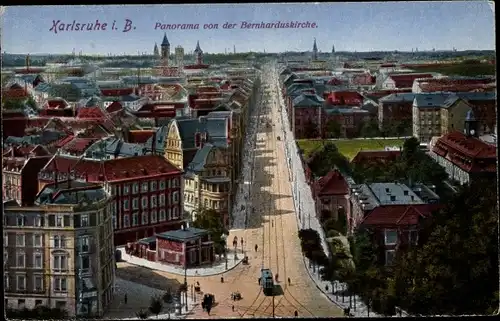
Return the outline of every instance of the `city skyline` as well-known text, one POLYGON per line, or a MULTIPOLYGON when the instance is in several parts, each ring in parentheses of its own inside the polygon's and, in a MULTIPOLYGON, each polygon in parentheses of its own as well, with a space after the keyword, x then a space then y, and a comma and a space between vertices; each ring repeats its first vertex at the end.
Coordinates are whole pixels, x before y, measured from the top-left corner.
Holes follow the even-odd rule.
POLYGON ((86 54, 123 54, 152 53, 154 44, 160 45, 165 31, 173 50, 179 44, 189 53, 195 48, 198 40, 203 51, 210 53, 223 53, 236 47, 237 52, 259 52, 310 51, 315 37, 320 52, 330 52, 333 44, 337 51, 410 51, 416 47, 420 51, 433 50, 494 50, 495 43, 493 11, 488 2, 484 1, 464 2, 364 3, 281 4, 209 5, 77 6, 7 7, 3 16, 3 50, 9 53, 56 54, 70 53, 74 50, 86 54), (243 20, 247 23, 308 22, 317 28, 289 29, 240 29, 243 20), (81 31, 60 31, 60 25, 65 24, 66 30, 76 23, 94 23, 97 19, 100 25, 107 24, 107 30, 81 31), (159 24, 187 24, 187 30, 162 30, 159 24), (203 25, 219 23, 219 30, 204 30, 203 25), (122 32, 126 18, 133 26, 129 32, 122 32), (222 29, 225 22, 235 24, 233 29, 222 29), (110 30, 116 20, 117 30, 110 30), (200 29, 192 30, 197 23, 200 29), (475 21, 469 25, 463 21, 475 21))

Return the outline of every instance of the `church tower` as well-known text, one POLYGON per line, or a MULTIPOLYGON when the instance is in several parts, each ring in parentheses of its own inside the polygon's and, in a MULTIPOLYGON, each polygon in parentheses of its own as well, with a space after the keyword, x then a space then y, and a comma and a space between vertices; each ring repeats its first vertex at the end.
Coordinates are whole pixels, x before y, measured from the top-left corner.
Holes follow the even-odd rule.
POLYGON ((170 44, 166 35, 166 33, 165 32, 163 40, 161 44, 161 56, 162 60, 166 61, 167 66, 170 55, 170 44))
POLYGON ((318 51, 316 42, 316 38, 314 38, 313 51, 312 60, 318 60, 318 51))
POLYGON ((467 113, 465 119, 464 130, 464 134, 468 137, 478 137, 478 122, 475 117, 473 112, 471 108, 467 113))
POLYGON ((335 47, 336 46, 332 45, 332 54, 336 53, 335 52, 335 47))
POLYGON ((197 45, 194 51, 194 52, 196 59, 196 64, 199 65, 203 64, 203 52, 200 47, 199 42, 198 40, 197 45))
POLYGON ((157 45, 157 43, 155 43, 154 49, 153 53, 154 57, 159 57, 159 49, 157 45))

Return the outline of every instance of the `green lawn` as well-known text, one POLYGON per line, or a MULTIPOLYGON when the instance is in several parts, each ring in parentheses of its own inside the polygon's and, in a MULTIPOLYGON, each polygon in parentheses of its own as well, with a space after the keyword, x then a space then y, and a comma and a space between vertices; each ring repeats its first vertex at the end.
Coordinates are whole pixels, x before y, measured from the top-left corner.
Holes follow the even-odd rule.
MULTIPOLYGON (((329 141, 334 143, 342 154, 350 160, 361 150, 383 150, 385 146, 402 146, 404 142, 404 139, 346 139, 340 140, 329 141)), ((298 144, 300 148, 304 151, 304 155, 306 159, 308 158, 311 153, 317 149, 321 148, 322 144, 322 140, 298 140, 298 144)), ((326 139, 324 143, 329 142, 326 139)))

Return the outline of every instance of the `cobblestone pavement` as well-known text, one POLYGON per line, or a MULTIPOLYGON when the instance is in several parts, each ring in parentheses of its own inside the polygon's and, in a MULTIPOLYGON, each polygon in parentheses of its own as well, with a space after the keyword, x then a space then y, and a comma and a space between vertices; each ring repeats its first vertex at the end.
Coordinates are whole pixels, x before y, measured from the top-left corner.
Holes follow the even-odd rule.
MULTIPOLYGON (((187 318, 238 318, 269 317, 273 315, 272 297, 264 297, 258 284, 261 267, 270 268, 274 274, 278 273, 283 294, 275 297, 274 310, 275 317, 293 317, 296 310, 300 317, 328 317, 341 316, 343 312, 319 291, 309 276, 303 262, 292 198, 291 186, 289 181, 283 143, 277 140, 277 136, 282 135, 281 118, 278 114, 278 109, 271 98, 269 104, 272 108, 262 107, 256 140, 255 158, 253 162, 254 176, 249 203, 255 208, 253 214, 250 207, 246 230, 231 231, 228 239, 232 240, 234 236, 244 239, 243 251, 249 256, 249 264, 239 266, 221 276, 197 277, 187 277, 189 287, 196 282, 200 283, 202 293, 214 294, 216 303, 209 317, 198 304, 187 318), (230 296, 233 291, 239 291, 243 298, 239 301, 231 301, 230 296), (287 278, 292 280, 288 286, 287 278), (258 251, 253 248, 257 243, 258 251), (275 125, 267 126, 268 122, 275 125), (225 281, 221 284, 222 276, 225 281)), ((185 277, 160 271, 151 271, 156 274, 178 282, 183 282, 185 277)), ((202 294, 197 294, 196 301, 200 300, 202 294)), ((195 296, 191 291, 190 296, 195 296)))

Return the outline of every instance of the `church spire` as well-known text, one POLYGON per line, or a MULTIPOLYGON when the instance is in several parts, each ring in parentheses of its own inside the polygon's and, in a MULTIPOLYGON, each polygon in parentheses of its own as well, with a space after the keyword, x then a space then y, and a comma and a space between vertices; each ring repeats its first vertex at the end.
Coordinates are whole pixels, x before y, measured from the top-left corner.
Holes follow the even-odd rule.
POLYGON ((154 50, 153 54, 154 54, 155 57, 159 56, 159 49, 157 45, 157 43, 155 43, 154 50))
POLYGON ((316 42, 316 38, 314 38, 313 51, 313 60, 317 60, 318 56, 317 58, 318 51, 316 42))
POLYGON ((171 47, 170 46, 170 44, 166 35, 166 31, 164 34, 164 37, 161 45, 162 47, 167 46, 171 47))

